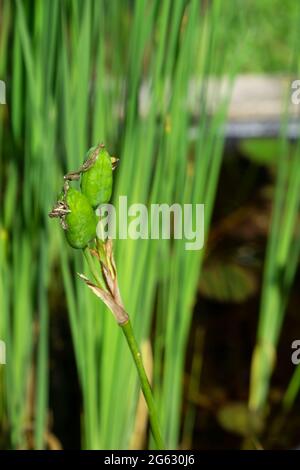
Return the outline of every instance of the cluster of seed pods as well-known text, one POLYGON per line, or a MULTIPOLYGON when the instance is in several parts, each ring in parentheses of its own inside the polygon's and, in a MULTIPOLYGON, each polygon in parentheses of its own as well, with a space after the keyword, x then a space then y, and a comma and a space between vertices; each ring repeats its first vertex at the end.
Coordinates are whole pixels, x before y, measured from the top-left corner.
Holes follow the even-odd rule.
POLYGON ((87 153, 85 161, 78 171, 71 172, 64 176, 65 182, 64 187, 54 208, 49 214, 50 217, 59 217, 68 242, 73 248, 82 249, 86 247, 88 243, 96 237, 97 217, 94 210, 100 205, 108 203, 111 197, 113 180, 112 175, 113 170, 116 166, 117 160, 109 155, 103 144, 91 148, 87 153), (75 189, 70 186, 69 181, 81 179, 80 184, 81 191, 75 189))

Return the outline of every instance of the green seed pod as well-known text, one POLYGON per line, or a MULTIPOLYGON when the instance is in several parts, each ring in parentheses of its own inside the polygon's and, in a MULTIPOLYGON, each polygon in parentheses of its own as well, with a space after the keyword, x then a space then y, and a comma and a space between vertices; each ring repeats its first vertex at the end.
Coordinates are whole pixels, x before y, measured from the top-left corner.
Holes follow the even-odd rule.
POLYGON ((85 195, 82 194, 78 191, 70 187, 63 196, 63 199, 66 204, 68 212, 65 216, 65 232, 68 243, 74 248, 81 249, 85 247, 96 235, 97 217, 88 200, 85 195))
POLYGON ((100 146, 96 147, 92 147, 87 154, 87 159, 84 165, 88 169, 81 174, 81 188, 82 192, 87 198, 94 209, 101 204, 108 203, 111 197, 112 191, 112 171, 113 171, 111 158, 104 146, 100 146))

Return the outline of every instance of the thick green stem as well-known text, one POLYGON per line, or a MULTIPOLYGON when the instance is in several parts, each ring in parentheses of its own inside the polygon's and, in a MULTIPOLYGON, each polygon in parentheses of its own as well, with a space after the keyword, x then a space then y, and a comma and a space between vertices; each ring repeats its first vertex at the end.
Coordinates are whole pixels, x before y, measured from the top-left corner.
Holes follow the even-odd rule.
MULTIPOLYGON (((142 360, 141 354, 139 350, 138 344, 135 338, 132 326, 130 320, 129 320, 124 323, 120 324, 121 327, 125 336, 137 370, 141 386, 146 402, 148 408, 150 424, 154 440, 158 449, 161 450, 165 449, 161 433, 157 413, 151 388, 142 360)), ((92 274, 98 286, 105 290, 106 290, 103 278, 99 274, 97 270, 92 256, 87 246, 83 251, 85 257, 87 261, 92 274)))
POLYGON ((157 413, 150 384, 143 364, 141 354, 139 350, 137 342, 135 338, 132 326, 129 319, 127 322, 120 325, 126 338, 129 347, 138 373, 142 390, 148 407, 150 423, 152 432, 156 445, 159 450, 163 450, 165 448, 161 434, 160 429, 157 413))

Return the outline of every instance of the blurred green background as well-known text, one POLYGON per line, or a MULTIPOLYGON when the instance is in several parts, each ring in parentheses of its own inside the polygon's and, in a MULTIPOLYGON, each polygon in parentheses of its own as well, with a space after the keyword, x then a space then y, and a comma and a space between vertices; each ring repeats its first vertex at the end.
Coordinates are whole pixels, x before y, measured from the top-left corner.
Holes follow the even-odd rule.
POLYGON ((146 411, 140 396, 136 374, 123 338, 110 313, 78 280, 75 272, 87 272, 80 255, 67 246, 58 224, 47 217, 61 187, 64 173, 79 167, 89 146, 103 140, 111 154, 120 158, 113 196, 128 195, 128 203, 205 203, 206 250, 186 252, 183 240, 116 240, 118 270, 124 303, 131 316, 154 392, 167 448, 288 448, 298 445, 300 368, 291 363, 291 342, 300 337, 299 254, 300 151, 298 142, 287 139, 289 86, 283 101, 278 138, 227 142, 224 130, 234 77, 246 73, 299 77, 299 3, 293 0, 79 0, 0 0, 0 79, 6 83, 6 105, 0 105, 0 340, 5 341, 7 365, 0 365, 0 448, 28 448, 137 449, 153 447, 146 411), (214 90, 217 105, 211 114, 207 80, 213 77, 228 79, 225 91, 216 86, 214 90), (197 83, 197 99, 190 96, 192 82, 197 83))

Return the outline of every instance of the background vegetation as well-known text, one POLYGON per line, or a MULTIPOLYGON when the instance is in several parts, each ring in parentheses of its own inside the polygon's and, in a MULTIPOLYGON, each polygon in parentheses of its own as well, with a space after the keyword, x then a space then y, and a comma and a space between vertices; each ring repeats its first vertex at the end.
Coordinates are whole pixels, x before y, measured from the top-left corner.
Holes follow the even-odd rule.
POLYGON ((300 369, 292 370, 290 345, 299 331, 299 229, 300 159, 299 145, 286 140, 286 114, 282 114, 282 130, 278 140, 263 142, 246 141, 234 148, 225 145, 223 130, 234 76, 243 72, 283 73, 291 76, 299 74, 299 19, 296 1, 222 0, 84 0, 1 0, 0 5, 0 77, 7 85, 7 105, 0 105, 0 336, 7 344, 7 365, 0 367, 0 448, 97 448, 112 449, 152 447, 146 413, 138 391, 136 374, 121 334, 110 314, 74 276, 87 269, 79 256, 66 246, 58 225, 48 220, 48 213, 61 186, 62 175, 80 165, 88 148, 98 140, 105 142, 110 152, 121 159, 114 190, 115 196, 128 195, 128 202, 206 203, 206 250, 187 253, 181 240, 117 240, 116 247, 120 282, 126 310, 130 313, 152 382, 167 448, 263 447, 264 448, 296 446, 299 405, 295 402, 300 384, 300 369), (227 91, 214 90, 219 105, 212 117, 208 111, 207 76, 228 77, 227 91), (192 79, 199 83, 196 99, 188 100, 192 79))

